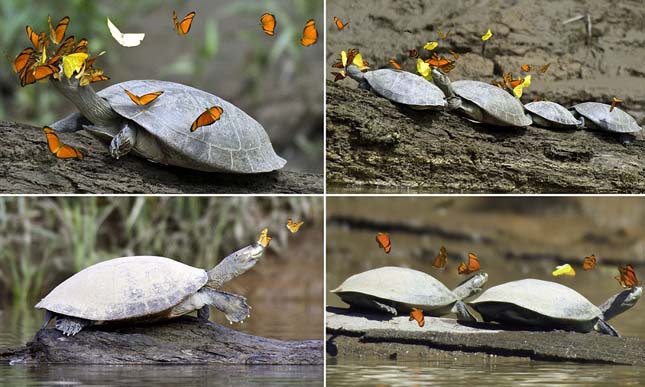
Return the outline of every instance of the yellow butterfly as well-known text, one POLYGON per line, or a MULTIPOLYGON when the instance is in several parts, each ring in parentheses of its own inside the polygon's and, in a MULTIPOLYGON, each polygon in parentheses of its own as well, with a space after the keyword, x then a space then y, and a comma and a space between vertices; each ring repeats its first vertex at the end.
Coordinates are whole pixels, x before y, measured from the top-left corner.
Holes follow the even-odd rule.
POLYGON ((488 31, 480 38, 484 41, 486 41, 492 37, 493 35, 489 27, 488 31))
POLYGON ((424 45, 423 48, 429 51, 431 51, 435 49, 438 45, 438 42, 432 41, 434 42, 429 42, 424 45))
POLYGON ((295 233, 299 231, 300 227, 304 224, 304 221, 302 221, 294 223, 292 220, 293 219, 288 219, 286 226, 289 230, 291 233, 295 233))
POLYGON ((531 75, 527 75, 524 79, 524 81, 520 83, 520 84, 513 88, 513 92, 516 97, 518 98, 522 97, 523 91, 523 89, 531 85, 531 75))
POLYGON ((80 52, 75 54, 66 55, 62 57, 63 69, 65 75, 69 80, 75 71, 80 73, 80 69, 82 68, 84 64, 86 59, 88 58, 88 54, 80 52))
POLYGON ((424 61, 420 58, 417 58, 417 69, 418 73, 422 75, 426 80, 430 80, 432 78, 430 65, 424 61))
POLYGON ((257 242, 259 244, 266 248, 268 247, 270 242, 272 239, 272 237, 268 236, 268 228, 264 228, 261 232, 261 233, 257 242))
POLYGON ((563 264, 565 265, 557 266, 556 269, 552 273, 553 276, 567 275, 568 276, 574 276, 576 275, 575 271, 571 266, 570 264, 563 264))

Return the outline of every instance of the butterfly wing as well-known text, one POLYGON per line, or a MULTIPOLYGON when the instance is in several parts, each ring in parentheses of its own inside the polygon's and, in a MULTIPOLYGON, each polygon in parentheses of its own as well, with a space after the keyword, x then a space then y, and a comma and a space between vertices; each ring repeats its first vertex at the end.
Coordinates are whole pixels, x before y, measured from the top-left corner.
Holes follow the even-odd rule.
POLYGON ((223 110, 220 106, 214 106, 209 108, 203 113, 199 115, 191 125, 191 132, 193 132, 198 128, 204 126, 209 125, 219 120, 223 110))
POLYGON ((83 154, 77 149, 71 146, 67 145, 63 145, 60 141, 56 133, 52 129, 48 127, 44 127, 44 132, 46 136, 47 141, 50 152, 54 154, 58 158, 65 159, 72 158, 83 159, 83 154))
POLYGON ((34 81, 38 81, 47 77, 59 71, 59 67, 52 65, 41 65, 43 66, 39 66, 33 71, 34 81))
POLYGON ((39 35, 35 33, 31 27, 32 26, 27 25, 26 27, 26 31, 28 38, 31 42, 34 48, 39 49, 39 35))
POLYGON ((341 30, 346 27, 349 23, 342 23, 338 17, 334 16, 333 18, 336 26, 338 30, 341 30))
POLYGON ((395 60, 394 59, 390 59, 389 62, 392 66, 398 70, 400 70, 401 69, 401 65, 395 60))
POLYGON ((590 255, 592 256, 585 257, 583 261, 583 269, 585 270, 589 270, 593 269, 596 265, 596 259, 595 255, 590 255))
POLYGON ((433 262, 433 266, 437 268, 445 268, 447 260, 447 252, 445 247, 443 246, 442 245, 438 254, 435 258, 433 262))
POLYGON ((175 12, 173 10, 173 18, 176 29, 179 35, 184 35, 188 34, 191 28, 193 20, 197 12, 191 12, 184 17, 181 21, 178 21, 177 17, 175 12))
POLYGON ((410 313, 409 321, 416 320, 419 326, 419 327, 423 327, 425 323, 424 318, 423 311, 419 309, 415 308, 412 308, 412 310, 410 313))
POLYGON ((52 27, 51 21, 51 17, 48 15, 48 22, 50 30, 50 38, 53 44, 59 44, 63 39, 70 20, 68 16, 63 17, 59 22, 55 28, 52 27))
POLYGON ((390 239, 389 234, 385 233, 377 233, 376 238, 377 244, 378 242, 379 247, 384 249, 385 253, 389 254, 391 250, 391 243, 390 239))
POLYGON ((26 67, 34 51, 31 47, 28 47, 21 51, 15 59, 13 65, 13 69, 15 73, 18 73, 23 71, 26 67))
POLYGON ((480 263, 479 263, 477 255, 473 253, 469 253, 468 256, 469 258, 468 269, 470 273, 480 270, 480 263))
POLYGON ((139 98, 142 105, 146 105, 154 101, 155 100, 165 92, 161 91, 156 91, 158 92, 154 92, 146 94, 140 97, 139 98))
POLYGON ((315 27, 315 20, 310 18, 305 25, 302 36, 300 41, 303 46, 307 47, 316 43, 318 38, 318 32, 315 27))
POLYGON ((270 36, 273 36, 276 25, 276 20, 274 15, 269 13, 264 13, 261 17, 260 19, 264 33, 270 36))
POLYGON ((268 230, 269 229, 265 228, 261 231, 261 233, 257 242, 259 244, 266 248, 268 247, 270 242, 272 239, 272 237, 268 236, 268 230))

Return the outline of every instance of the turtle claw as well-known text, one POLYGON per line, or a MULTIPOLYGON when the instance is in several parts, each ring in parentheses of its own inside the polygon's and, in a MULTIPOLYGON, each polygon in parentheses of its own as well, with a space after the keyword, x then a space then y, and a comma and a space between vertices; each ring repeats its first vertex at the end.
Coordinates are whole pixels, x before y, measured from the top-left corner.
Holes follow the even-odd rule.
POLYGON ((56 320, 55 327, 57 330, 61 331, 64 336, 74 336, 81 331, 84 327, 88 325, 88 322, 85 320, 71 318, 67 317, 68 318, 63 318, 56 320))
POLYGON ((109 149, 110 153, 113 158, 118 159, 122 156, 130 152, 133 148, 135 144, 136 140, 136 131, 131 127, 126 125, 125 127, 114 136, 110 144, 109 149))

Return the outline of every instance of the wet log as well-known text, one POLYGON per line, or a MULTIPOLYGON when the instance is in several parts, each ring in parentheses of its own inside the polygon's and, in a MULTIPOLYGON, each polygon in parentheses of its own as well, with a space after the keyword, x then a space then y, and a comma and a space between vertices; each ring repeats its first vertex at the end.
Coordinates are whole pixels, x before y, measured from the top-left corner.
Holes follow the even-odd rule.
POLYGON ((109 154, 105 145, 90 135, 82 132, 59 135, 62 141, 81 150, 86 157, 82 161, 56 159, 48 150, 45 137, 41 128, 14 122, 0 122, 0 175, 0 193, 27 194, 45 193, 49 194, 66 193, 105 193, 208 194, 230 194, 277 193, 308 194, 323 192, 323 175, 281 170, 263 174, 241 175, 209 173, 152 163, 137 157, 129 155, 118 160, 113 159, 109 154))
POLYGON ((185 316, 180 318, 155 324, 146 324, 126 326, 100 326, 87 328, 73 337, 67 337, 53 328, 39 330, 33 340, 24 347, 8 349, 0 351, 0 363, 21 364, 55 363, 76 364, 237 364, 323 365, 323 342, 319 340, 299 341, 285 341, 254 336, 189 316, 185 316))
POLYGON ((645 141, 640 131, 630 146, 623 146, 614 133, 588 130, 554 130, 531 126, 525 129, 496 127, 474 123, 450 113, 441 111, 417 111, 391 102, 370 92, 327 81, 327 182, 330 192, 341 192, 379 190, 384 192, 493 193, 645 193, 645 141))
POLYGON ((535 360, 633 365, 645 366, 645 339, 626 337, 619 338, 595 333, 582 333, 558 331, 531 331, 498 324, 458 322, 454 319, 425 317, 425 327, 419 327, 416 321, 409 321, 408 316, 391 317, 380 314, 358 313, 339 308, 327 308, 326 319, 327 342, 326 349, 328 358, 345 358, 415 360, 430 358, 434 359, 473 356, 497 356, 527 358, 535 360))

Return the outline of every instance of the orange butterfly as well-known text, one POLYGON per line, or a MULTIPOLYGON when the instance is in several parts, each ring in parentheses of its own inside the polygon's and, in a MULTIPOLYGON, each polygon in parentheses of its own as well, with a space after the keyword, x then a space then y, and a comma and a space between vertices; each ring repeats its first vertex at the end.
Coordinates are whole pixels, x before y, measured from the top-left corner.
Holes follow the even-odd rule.
POLYGON ((545 73, 548 69, 550 65, 550 63, 546 63, 548 64, 543 65, 541 69, 540 68, 540 73, 545 73))
POLYGON ((418 58, 419 56, 418 51, 415 47, 414 49, 410 50, 408 56, 411 58, 418 58))
POLYGON ((451 60, 444 57, 439 57, 437 53, 434 51, 432 58, 427 59, 424 61, 431 66, 439 68, 445 73, 447 73, 454 69, 454 61, 451 60))
POLYGON ((294 223, 292 220, 293 219, 288 219, 287 223, 287 227, 291 233, 295 233, 299 231, 300 227, 304 224, 304 221, 302 221, 294 223))
POLYGON ((334 82, 341 80, 346 78, 347 75, 345 71, 343 70, 344 71, 336 72, 332 72, 332 75, 334 75, 334 82))
POLYGON ((163 91, 159 91, 150 93, 140 96, 138 96, 132 93, 124 88, 122 88, 130 98, 135 104, 141 106, 146 105, 152 102, 158 98, 158 97, 164 93, 163 91))
POLYGON ((637 278, 632 265, 628 264, 624 267, 619 266, 618 270, 619 270, 620 275, 614 277, 620 284, 623 288, 633 288, 640 285, 641 283, 637 278))
POLYGON ((273 36, 276 25, 276 20, 274 15, 269 13, 265 13, 261 16, 260 20, 262 25, 263 32, 269 36, 273 36))
POLYGON ((460 55, 454 51, 453 50, 449 50, 449 51, 455 60, 458 60, 460 57, 460 55))
POLYGON ((214 106, 209 108, 203 113, 198 116, 192 124, 190 131, 193 132, 198 128, 203 126, 210 125, 219 120, 224 110, 219 106, 214 106))
POLYGON ((47 65, 38 66, 32 71, 28 69, 24 70, 21 77, 21 86, 25 86, 27 85, 43 79, 59 72, 60 70, 57 66, 51 65, 47 65))
POLYGON ((78 52, 88 53, 88 49, 87 47, 89 43, 87 39, 84 38, 80 40, 73 50, 74 53, 80 53, 78 52))
POLYGON ((318 38, 318 32, 315 27, 315 20, 310 18, 307 22, 303 30, 302 36, 300 40, 301 44, 306 47, 312 45, 316 43, 318 38))
POLYGON ((412 308, 412 310, 410 313, 409 317, 409 321, 416 320, 419 326, 419 327, 423 327, 425 323, 424 318, 423 311, 419 309, 415 308, 412 308))
POLYGON ((44 132, 46 136, 48 144, 49 150, 59 158, 63 159, 72 158, 83 159, 83 155, 80 151, 75 148, 68 145, 63 145, 60 141, 57 135, 54 130, 49 127, 44 127, 44 132))
POLYGON ((521 64, 521 70, 525 72, 528 72, 532 70, 531 66, 527 64, 523 64, 522 66, 521 64))
POLYGON ((53 43, 58 45, 63 39, 70 20, 68 16, 63 17, 59 22, 57 26, 54 28, 51 23, 51 18, 48 14, 48 23, 50 31, 50 38, 53 43))
POLYGON ((480 263, 479 263, 477 255, 476 256, 473 252, 468 254, 469 260, 468 265, 467 265, 463 262, 462 261, 458 267, 458 274, 469 274, 476 271, 480 270, 480 263))
POLYGON ((21 51, 14 60, 13 67, 14 72, 17 73, 22 72, 26 68, 29 61, 32 57, 34 51, 30 46, 21 51))
POLYGON ((193 20, 196 14, 194 11, 189 13, 180 21, 178 19, 175 11, 173 11, 173 20, 177 33, 182 36, 188 34, 192 25, 193 20))
POLYGON ((617 105, 622 103, 624 101, 621 99, 619 99, 615 97, 613 97, 610 109, 610 112, 612 112, 616 106, 617 105))
POLYGON ((268 228, 265 228, 262 230, 257 243, 261 245, 265 248, 267 248, 268 247, 270 242, 273 238, 269 236, 268 235, 268 228))
POLYGON ((503 79, 505 84, 511 89, 512 89, 518 86, 524 82, 524 79, 521 78, 517 79, 513 79, 513 75, 512 72, 507 74, 503 74, 503 79))
POLYGON ((394 59, 390 59, 389 62, 390 64, 398 70, 400 70, 401 69, 401 65, 394 59))
POLYGON ((438 254, 435 258, 433 262, 433 266, 436 268, 441 268, 441 269, 445 268, 447 261, 447 252, 445 247, 443 246, 442 245, 438 254))
POLYGON ((592 256, 585 257, 583 261, 583 269, 585 270, 589 270, 593 269, 596 265, 596 259, 595 255, 590 255, 592 256))
POLYGON ((346 27, 349 23, 342 23, 338 17, 334 16, 333 15, 333 19, 336 25, 338 30, 341 30, 346 27))
POLYGON ((74 48, 75 40, 74 36, 72 35, 67 38, 59 45, 54 54, 55 58, 56 56, 58 57, 72 53, 72 52, 74 48))
POLYGON ((390 239, 389 234, 385 233, 379 233, 381 232, 377 233, 376 240, 380 248, 383 248, 386 254, 388 254, 391 250, 391 243, 390 239))
POLYGON ((31 26, 27 25, 26 28, 27 35, 33 46, 35 48, 39 51, 43 49, 45 46, 47 42, 46 38, 46 34, 44 32, 40 34, 41 35, 35 33, 31 27, 31 26))
POLYGON ((449 33, 443 34, 441 30, 438 30, 438 34, 439 38, 440 39, 444 40, 447 39, 448 36, 451 31, 447 32, 449 33))

